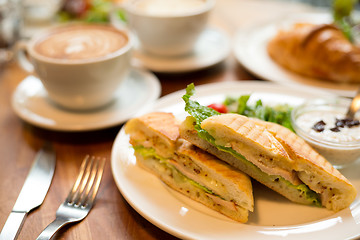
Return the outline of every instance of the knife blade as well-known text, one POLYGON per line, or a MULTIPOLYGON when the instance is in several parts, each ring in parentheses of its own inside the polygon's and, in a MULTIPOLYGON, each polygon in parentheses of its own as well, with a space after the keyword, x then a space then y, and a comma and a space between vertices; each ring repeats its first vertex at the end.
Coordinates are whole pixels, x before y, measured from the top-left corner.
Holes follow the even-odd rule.
POLYGON ((0 234, 0 240, 8 240, 17 239, 19 233, 26 217, 29 212, 42 204, 50 186, 53 176, 55 168, 56 162, 56 155, 51 145, 46 143, 43 147, 37 154, 23 186, 11 212, 5 223, 5 224, 0 234))

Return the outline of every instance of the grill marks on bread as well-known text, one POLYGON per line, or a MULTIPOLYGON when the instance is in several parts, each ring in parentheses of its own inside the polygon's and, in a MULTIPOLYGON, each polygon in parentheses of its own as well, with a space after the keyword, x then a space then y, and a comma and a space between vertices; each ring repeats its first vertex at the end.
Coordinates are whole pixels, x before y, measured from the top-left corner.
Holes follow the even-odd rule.
POLYGON ((349 206, 356 196, 356 190, 348 180, 336 169, 321 155, 311 148, 305 141, 289 130, 277 124, 273 123, 256 120, 267 128, 282 144, 290 155, 295 160, 294 168, 297 172, 299 178, 313 190, 320 194, 322 204, 328 208, 333 209, 337 211, 349 206))
POLYGON ((246 173, 253 178, 266 186, 284 196, 290 200, 297 203, 303 204, 310 205, 314 203, 312 199, 306 198, 304 192, 300 191, 296 188, 290 187, 286 181, 280 181, 279 176, 277 175, 270 175, 262 171, 257 167, 253 164, 248 164, 249 161, 240 159, 231 153, 220 150, 218 148, 202 138, 200 138, 196 130, 194 129, 195 119, 191 117, 187 117, 185 121, 183 121, 180 127, 180 134, 182 138, 184 138, 197 146, 214 155, 238 169, 246 173))
MULTIPOLYGON (((222 139, 222 143, 228 142, 234 150, 241 154, 265 172, 271 175, 277 175, 276 171, 271 170, 271 168, 280 169, 288 172, 297 181, 305 183, 308 187, 319 194, 323 206, 334 211, 338 211, 347 207, 353 202, 356 196, 356 190, 352 184, 322 156, 314 150, 302 139, 288 129, 277 124, 256 119, 252 119, 236 114, 225 114, 211 117, 203 121, 201 127, 206 130, 216 139, 222 139), (269 169, 263 168, 262 163, 269 164, 269 169), (264 152, 271 160, 261 157, 264 152), (248 154, 249 148, 251 152, 248 154)), ((278 174, 293 183, 286 174, 278 174)))
POLYGON ((293 161, 289 156, 287 152, 280 142, 264 127, 254 121, 249 121, 249 118, 236 114, 223 114, 225 115, 214 116, 207 119, 202 122, 201 127, 210 133, 210 135, 214 136, 217 144, 231 148, 242 155, 248 160, 265 172, 271 175, 280 175, 295 185, 301 184, 301 182, 293 171, 293 161))

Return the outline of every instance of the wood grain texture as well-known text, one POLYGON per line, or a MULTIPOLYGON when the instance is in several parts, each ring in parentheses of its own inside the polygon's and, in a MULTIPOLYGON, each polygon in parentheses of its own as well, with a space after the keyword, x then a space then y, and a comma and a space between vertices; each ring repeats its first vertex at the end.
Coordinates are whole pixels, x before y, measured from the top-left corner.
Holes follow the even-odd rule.
MULTIPOLYGON (((107 161, 104 174, 97 197, 95 206, 87 217, 79 223, 67 226, 57 234, 57 239, 81 240, 88 239, 120 239, 124 240, 143 239, 177 239, 158 228, 145 219, 132 208, 121 195, 115 183, 111 172, 110 159, 112 145, 121 125, 108 129, 97 131, 73 133, 50 131, 38 128, 24 122, 17 117, 11 106, 11 96, 16 87, 27 75, 15 62, 9 64, 0 70, 0 204, 0 228, 1 230, 17 198, 34 158, 44 141, 51 141, 57 153, 57 161, 55 173, 51 186, 43 204, 28 215, 18 239, 35 239, 38 235, 55 217, 55 212, 67 195, 78 173, 83 157, 88 154, 106 157, 107 161)), ((185 88, 187 84, 193 82, 197 85, 216 82, 256 79, 244 70, 235 60, 232 54, 224 62, 205 70, 184 74, 156 74, 161 83, 163 96, 175 91, 185 88)), ((219 26, 226 26, 226 31, 235 31, 236 23, 228 23, 224 22, 227 18, 222 16, 227 14, 224 7, 215 12, 213 17, 220 19, 219 26)), ((235 1, 223 1, 234 4, 235 1)))
MULTIPOLYGON (((151 239, 177 239, 153 225, 136 212, 124 199, 116 186, 111 172, 110 157, 112 145, 121 125, 108 129, 97 131, 73 133, 50 131, 38 128, 20 120, 13 111, 10 103, 11 95, 17 85, 26 75, 14 62, 8 66, 1 74, 0 87, 0 127, 1 131, 0 138, 0 228, 2 228, 13 206, 22 187, 37 151, 41 148, 42 142, 51 141, 57 153, 56 169, 52 183, 43 204, 29 214, 19 235, 19 239, 35 239, 38 235, 55 217, 55 212, 67 195, 78 173, 82 160, 86 154, 91 154, 106 157, 107 161, 104 174, 94 208, 90 212, 89 216, 79 223, 67 226, 57 234, 57 239, 151 239)), ((227 70, 224 66, 217 70, 207 70, 202 73, 185 74, 186 82, 177 76, 158 76, 161 80, 163 95, 179 90, 185 87, 187 83, 193 82, 201 84, 228 80, 224 78, 227 70)))

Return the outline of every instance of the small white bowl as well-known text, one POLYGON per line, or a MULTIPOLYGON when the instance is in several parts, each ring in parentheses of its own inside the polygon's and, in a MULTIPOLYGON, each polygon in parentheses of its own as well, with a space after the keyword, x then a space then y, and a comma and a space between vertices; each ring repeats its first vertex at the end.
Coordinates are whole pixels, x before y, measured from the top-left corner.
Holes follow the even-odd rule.
MULTIPOLYGON (((340 131, 329 130, 335 126, 335 118, 341 119, 345 119, 345 114, 350 104, 350 100, 343 98, 337 98, 335 99, 316 99, 294 108, 291 115, 292 125, 297 134, 310 144, 313 148, 326 158, 329 162, 333 164, 335 168, 344 168, 360 159, 360 125, 356 125, 351 127, 335 127, 340 131), (322 120, 326 123, 323 131, 317 131, 312 128, 315 124, 322 120)), ((359 114, 355 115, 355 119, 359 120, 359 114)))

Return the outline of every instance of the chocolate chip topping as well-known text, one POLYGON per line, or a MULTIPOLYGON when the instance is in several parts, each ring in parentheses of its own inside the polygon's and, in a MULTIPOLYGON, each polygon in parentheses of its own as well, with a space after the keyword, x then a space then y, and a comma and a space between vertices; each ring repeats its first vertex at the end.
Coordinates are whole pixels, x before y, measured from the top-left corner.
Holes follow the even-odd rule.
POLYGON ((311 128, 318 132, 320 132, 324 131, 326 123, 322 120, 318 122, 314 124, 315 125, 311 128))
MULTIPOLYGON (((336 117, 335 126, 329 129, 334 132, 340 132, 342 127, 343 128, 346 127, 350 128, 355 126, 359 126, 360 125, 360 121, 359 120, 346 118, 342 119, 337 119, 336 117)), ((311 128, 318 132, 321 132, 325 130, 325 127, 326 123, 322 120, 318 122, 314 124, 315 125, 311 128)))

